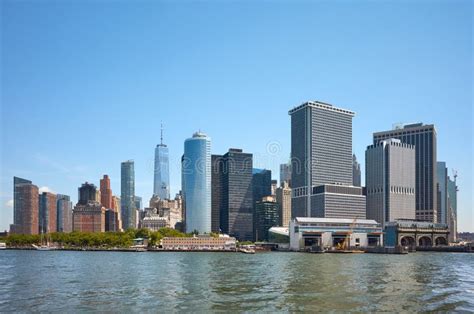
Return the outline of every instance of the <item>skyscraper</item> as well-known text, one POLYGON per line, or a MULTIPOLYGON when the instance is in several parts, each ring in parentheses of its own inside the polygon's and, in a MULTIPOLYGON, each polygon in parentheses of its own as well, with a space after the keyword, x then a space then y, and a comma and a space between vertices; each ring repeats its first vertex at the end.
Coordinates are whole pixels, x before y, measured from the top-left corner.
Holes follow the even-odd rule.
POLYGON ((10 232, 18 234, 38 234, 39 228, 39 201, 38 186, 33 185, 31 181, 16 177, 14 177, 14 222, 10 227, 10 232))
POLYGON ((86 182, 80 186, 78 189, 78 203, 82 205, 86 205, 89 201, 100 201, 98 200, 97 199, 97 187, 93 184, 86 182))
POLYGON ((39 232, 44 234, 48 233, 57 232, 57 198, 55 194, 48 192, 44 192, 39 195, 39 232))
POLYGON ((415 146, 416 160, 416 190, 415 194, 416 200, 416 219, 424 221, 437 222, 437 183, 436 176, 437 168, 436 164, 437 160, 437 134, 434 125, 425 125, 421 123, 407 125, 394 127, 396 129, 380 132, 373 133, 373 144, 377 144, 381 140, 392 138, 398 139, 402 142, 415 146))
POLYGON ((113 208, 112 199, 113 196, 112 191, 110 185, 110 179, 107 175, 103 175, 103 179, 100 180, 100 201, 102 205, 103 206, 107 209, 111 209, 113 208))
POLYGON ((182 160, 182 186, 185 208, 185 217, 186 231, 189 232, 197 231, 201 233, 211 233, 211 152, 211 139, 205 134, 201 132, 195 132, 193 137, 185 140, 184 147, 184 154, 182 160))
POLYGON ((438 217, 437 222, 447 224, 448 222, 448 181, 448 170, 445 162, 437 162, 437 191, 438 195, 437 200, 437 205, 438 217))
POLYGON ((222 203, 222 195, 223 191, 222 182, 222 176, 224 167, 224 163, 223 159, 221 155, 212 155, 211 158, 211 221, 211 231, 217 233, 221 231, 220 220, 220 214, 222 203))
POLYGON ((284 164, 280 164, 280 187, 284 181, 288 182, 288 185, 291 186, 291 163, 288 163, 284 164))
POLYGON ((135 195, 135 183, 134 164, 134 160, 129 160, 121 163, 121 205, 122 217, 123 229, 136 228, 136 213, 134 197, 135 195))
POLYGON ((161 139, 160 144, 157 145, 155 149, 154 177, 154 195, 158 196, 162 199, 169 199, 170 197, 169 167, 169 153, 167 145, 163 144, 163 126, 161 129, 161 139))
POLYGON ((400 219, 415 220, 415 149, 413 145, 403 143, 397 139, 388 139, 367 147, 366 154, 366 182, 367 204, 367 218, 372 219, 383 225, 388 222, 400 219))
POLYGON ((360 187, 353 187, 352 158, 352 119, 356 113, 351 111, 334 107, 332 105, 316 101, 303 103, 289 111, 291 118, 291 139, 292 201, 292 217, 361 218, 365 218, 365 198, 360 187))
POLYGON ((361 174, 360 163, 358 162, 355 154, 353 154, 353 184, 351 185, 359 187, 361 186, 361 174))
MULTIPOLYGON (((252 184, 252 176, 253 154, 245 153, 240 149, 230 149, 227 153, 222 156, 213 155, 216 163, 213 168, 219 171, 214 177, 218 176, 218 180, 212 182, 213 188, 213 208, 219 208, 220 228, 223 232, 235 237, 240 240, 253 240, 253 222, 254 208, 252 184)), ((270 193, 270 180, 268 183, 268 193, 270 193)))
POLYGON ((254 203, 261 200, 263 197, 272 195, 272 187, 271 170, 254 168, 252 171, 252 183, 253 197, 254 203))
POLYGON ((57 232, 72 232, 72 203, 68 195, 57 194, 57 232))
POLYGON ((272 227, 276 226, 280 226, 282 222, 280 213, 281 213, 280 209, 278 204, 273 196, 267 196, 256 202, 256 206, 255 219, 257 220, 255 224, 257 227, 255 231, 256 233, 255 237, 256 241, 268 241, 268 230, 272 227))
POLYGON ((287 181, 283 181, 283 182, 279 188, 277 188, 276 193, 276 200, 279 206, 279 209, 281 213, 280 215, 282 220, 282 226, 284 227, 288 227, 291 219, 291 189, 287 181))
POLYGON ((457 194, 458 188, 456 182, 457 175, 455 172, 454 176, 454 180, 448 177, 447 188, 447 192, 448 206, 447 211, 448 217, 447 221, 449 230, 450 230, 449 237, 449 242, 453 242, 457 241, 457 194))

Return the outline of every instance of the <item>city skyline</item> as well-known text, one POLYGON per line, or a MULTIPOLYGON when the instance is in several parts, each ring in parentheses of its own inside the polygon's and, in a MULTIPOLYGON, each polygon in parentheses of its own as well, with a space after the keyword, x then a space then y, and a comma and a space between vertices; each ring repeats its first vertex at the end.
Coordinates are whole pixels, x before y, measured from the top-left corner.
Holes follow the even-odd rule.
MULTIPOLYGON (((213 139, 212 153, 226 152, 229 147, 239 147, 254 155, 255 167, 271 169, 274 178, 278 178, 280 163, 287 163, 290 153, 290 122, 287 111, 307 100, 321 100, 357 112, 353 122, 353 151, 358 157, 364 174, 364 150, 372 141, 372 133, 391 129, 392 124, 397 122, 434 124, 438 133, 438 161, 446 161, 450 177, 453 168, 458 170, 458 211, 459 231, 473 231, 472 200, 472 147, 464 143, 472 143, 471 72, 467 69, 472 48, 456 39, 466 35, 466 20, 462 8, 445 7, 441 4, 428 7, 418 4, 407 6, 432 13, 422 21, 415 21, 415 16, 407 9, 396 7, 394 13, 388 13, 389 3, 377 10, 366 3, 363 7, 371 13, 378 12, 392 22, 397 13, 416 26, 411 34, 405 34, 405 25, 388 31, 393 40, 385 46, 372 44, 370 58, 356 48, 354 57, 336 50, 346 44, 337 31, 349 32, 348 44, 363 40, 361 33, 370 29, 374 22, 371 18, 363 25, 356 25, 352 32, 347 27, 353 19, 347 9, 339 13, 349 19, 335 30, 317 31, 315 21, 305 20, 300 26, 290 25, 297 16, 306 14, 293 6, 285 13, 272 7, 261 22, 256 17, 265 8, 265 4, 256 4, 256 13, 246 13, 244 17, 266 37, 268 27, 278 27, 270 19, 281 17, 287 29, 278 31, 285 40, 301 40, 309 52, 287 47, 285 42, 274 35, 260 43, 258 33, 243 33, 231 25, 226 25, 217 36, 229 33, 240 38, 237 43, 221 38, 225 44, 214 53, 206 40, 216 23, 232 17, 226 9, 222 17, 206 22, 200 28, 202 42, 191 41, 198 49, 197 56, 205 65, 196 65, 183 53, 172 58, 170 67, 156 61, 145 71, 146 60, 155 60, 152 53, 146 54, 129 49, 115 55, 94 78, 81 71, 61 49, 71 50, 77 42, 58 40, 74 34, 79 45, 87 45, 91 40, 60 17, 53 16, 40 27, 26 34, 27 26, 36 25, 41 17, 31 4, 26 13, 30 20, 17 19, 23 4, 17 3, 5 9, 5 25, 10 31, 3 37, 5 63, 3 88, 2 103, 2 143, 0 205, 0 230, 7 229, 12 220, 13 176, 27 178, 40 188, 71 196, 71 202, 76 203, 77 187, 86 180, 98 186, 102 174, 109 174, 114 195, 120 195, 120 161, 135 159, 136 193, 147 203, 153 192, 153 149, 159 142, 159 120, 167 124, 167 142, 170 152, 171 197, 180 190, 180 160, 183 140, 199 127, 213 139), (21 42, 10 36, 16 32, 33 37, 47 36, 52 43, 51 49, 36 41, 21 42), (92 157, 75 140, 85 132, 91 132, 89 145, 97 155, 92 157), (110 78, 116 66, 121 66, 120 74, 130 74, 139 80, 128 88, 129 80, 110 78), (219 80, 213 77, 222 66, 236 77, 219 80), (310 39, 312 35, 324 43, 332 43, 334 48, 322 51, 310 39), (289 59, 287 64, 280 64, 285 53, 302 53, 300 60, 289 59), (233 55, 233 45, 241 46, 256 45, 247 54, 241 50, 233 55), (269 58, 258 51, 271 52, 273 43, 282 50, 269 58), (65 23, 71 27, 63 31, 53 30, 54 23, 65 23), (159 84, 171 89, 160 95, 152 89, 159 84), (46 59, 28 58, 28 51, 35 51, 46 59), (58 125, 55 119, 65 119, 71 124, 66 128, 58 125), (259 74, 248 83, 246 79, 252 76, 254 63, 259 74), (18 73, 33 68, 33 75, 26 77, 18 73), (233 65, 225 57, 225 53, 240 61, 233 65), (104 126, 102 118, 107 111, 109 126, 104 126), (84 90, 74 87, 90 79, 84 90), (197 78, 202 71, 208 74, 200 83, 197 78), (234 98, 233 86, 239 86, 240 94, 234 98), (44 143, 48 140, 55 143, 55 151, 44 143), (242 127, 231 129, 225 127, 231 122, 242 127), (68 71, 67 76, 57 69, 62 66, 68 71), (181 87, 189 89, 189 93, 179 93, 181 87), (44 79, 44 65, 50 72, 44 79), (445 22, 442 28, 437 23, 441 19, 445 22), (249 36, 247 44, 241 35, 249 36), (229 117, 234 108, 240 109, 229 117), (388 57, 393 63, 384 63, 388 57), (279 67, 271 70, 278 61, 279 67), (330 58, 326 53, 336 53, 330 58)), ((140 48, 154 48, 165 60, 172 57, 171 51, 183 50, 182 41, 162 50, 161 45, 146 42, 146 37, 155 38, 149 32, 138 39, 140 48)), ((198 21, 185 7, 177 13, 190 17, 190 26, 173 25, 182 40, 191 40, 192 28, 198 21)), ((155 15, 171 23, 168 17, 140 9, 133 12, 133 17, 145 16, 144 23, 159 33, 159 23, 154 20, 155 15)), ((85 69, 92 71, 94 64, 104 58, 100 53, 91 55, 82 49, 86 56, 76 56, 85 69)), ((60 5, 48 7, 56 13, 61 7, 72 21, 90 12, 83 9, 74 14, 75 5, 65 8, 60 5)), ((96 12, 89 27, 99 26, 97 37, 111 33, 96 12)), ((97 51, 105 53, 110 46, 124 44, 114 37, 104 40, 104 46, 97 51)), ((317 7, 329 15, 323 18, 330 20, 332 13, 323 7, 317 7)), ((125 12, 126 5, 117 5, 116 11, 125 12)), ((135 34, 139 28, 133 28, 126 34, 135 34)))

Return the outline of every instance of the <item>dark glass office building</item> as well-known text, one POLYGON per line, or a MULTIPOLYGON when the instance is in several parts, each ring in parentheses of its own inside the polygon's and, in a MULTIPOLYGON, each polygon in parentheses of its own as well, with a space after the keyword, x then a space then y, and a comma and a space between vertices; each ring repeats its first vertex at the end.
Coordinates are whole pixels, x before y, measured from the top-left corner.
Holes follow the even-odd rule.
MULTIPOLYGON (((220 228, 223 232, 235 237, 242 241, 253 240, 253 203, 252 176, 253 154, 243 153, 242 149, 230 149, 229 152, 221 157, 216 155, 214 157, 214 161, 219 161, 217 168, 220 172, 218 181, 212 181, 213 187, 213 191, 212 196, 214 197, 213 204, 214 209, 220 208, 219 214, 220 224, 220 228)), ((215 179, 218 174, 214 174, 215 179)))
POLYGON ((281 212, 279 208, 279 204, 271 197, 266 197, 261 200, 256 202, 256 206, 255 215, 256 222, 255 224, 257 227, 255 231, 255 237, 257 241, 268 241, 269 237, 268 231, 271 227, 278 226, 282 226, 282 221, 281 212))
POLYGON ((416 219, 423 221, 438 222, 437 211, 437 153, 437 134, 434 125, 425 125, 421 123, 399 126, 392 130, 373 133, 373 143, 376 144, 380 141, 385 139, 394 138, 401 140, 401 142, 413 145, 415 146, 415 158, 416 162, 415 166, 416 176, 415 188, 416 208, 416 219))
POLYGON ((222 176, 224 164, 223 160, 223 156, 219 155, 212 155, 211 158, 211 221, 211 230, 216 233, 221 232, 220 223, 220 207, 222 203, 222 199, 221 199, 223 191, 222 190, 222 176))
POLYGON ((93 184, 86 182, 80 186, 78 189, 78 204, 82 205, 86 205, 90 201, 101 201, 96 199, 97 193, 97 187, 93 184))

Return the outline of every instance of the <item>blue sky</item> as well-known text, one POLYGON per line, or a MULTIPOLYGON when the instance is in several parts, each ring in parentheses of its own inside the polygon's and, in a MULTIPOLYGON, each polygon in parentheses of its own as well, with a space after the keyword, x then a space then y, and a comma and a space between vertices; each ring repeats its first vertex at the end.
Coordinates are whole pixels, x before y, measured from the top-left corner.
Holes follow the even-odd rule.
POLYGON ((180 188, 179 158, 183 152, 183 141, 199 128, 212 138, 212 153, 225 153, 231 146, 255 154, 255 167, 272 169, 274 178, 278 178, 278 164, 287 160, 290 154, 290 124, 288 110, 307 100, 320 100, 355 111, 353 150, 363 164, 365 147, 371 143, 373 132, 389 129, 396 122, 414 122, 435 123, 438 133, 438 158, 459 171, 459 230, 474 231, 472 174, 473 132, 472 20, 473 8, 471 1, 370 1, 366 2, 340 1, 233 1, 225 3, 214 1, 21 1, 3 0, 1 4, 1 129, 0 230, 6 229, 12 220, 13 175, 30 179, 40 187, 69 195, 76 201, 78 185, 86 181, 98 184, 102 174, 109 174, 114 194, 120 194, 120 161, 135 159, 136 193, 147 203, 152 193, 154 147, 159 142, 160 120, 165 124, 165 141, 170 150, 171 190, 175 194, 180 188))

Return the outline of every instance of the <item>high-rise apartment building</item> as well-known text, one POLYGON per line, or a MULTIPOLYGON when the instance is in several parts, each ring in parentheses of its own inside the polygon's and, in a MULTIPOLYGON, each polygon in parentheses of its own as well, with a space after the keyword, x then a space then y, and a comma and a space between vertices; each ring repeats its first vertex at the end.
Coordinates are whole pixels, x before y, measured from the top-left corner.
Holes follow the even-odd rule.
POLYGON ((383 225, 389 222, 401 219, 415 220, 415 146, 404 143, 397 139, 388 139, 367 147, 366 154, 366 179, 367 219, 372 219, 383 225))
POLYGON ((161 128, 161 139, 160 144, 157 145, 155 149, 154 175, 154 194, 162 199, 170 199, 170 191, 169 168, 169 151, 167 145, 163 144, 163 128, 161 128))
POLYGON ((113 196, 110 183, 110 179, 108 175, 104 175, 102 179, 100 181, 100 201, 101 205, 107 209, 111 209, 113 208, 112 199, 113 196))
POLYGON ((416 200, 416 219, 422 221, 437 222, 437 181, 436 177, 437 173, 437 134, 434 125, 425 125, 421 123, 399 126, 394 129, 389 131, 377 132, 373 134, 373 144, 376 144, 382 140, 391 138, 395 138, 401 140, 401 142, 415 146, 416 168, 415 166, 416 180, 415 194, 416 200))
POLYGON ((129 160, 121 163, 121 209, 122 217, 123 229, 136 228, 137 223, 136 216, 136 211, 134 198, 135 194, 135 183, 134 160, 129 160))
POLYGON ((44 234, 48 233, 57 232, 57 198, 55 194, 48 192, 44 192, 39 195, 39 232, 44 234))
POLYGON ((357 160, 355 153, 353 156, 353 184, 351 185, 359 187, 361 186, 361 171, 360 164, 357 160))
POLYGON ((288 227, 291 219, 291 189, 287 181, 283 181, 283 182, 279 188, 277 188, 276 193, 276 201, 278 204, 282 221, 282 226, 284 227, 288 227))
POLYGON ((211 139, 205 134, 201 132, 195 132, 192 137, 186 140, 184 144, 184 154, 182 160, 182 186, 185 208, 185 217, 186 231, 189 232, 197 231, 201 234, 211 232, 211 214, 212 210, 211 201, 211 139))
MULTIPOLYGON (((214 155, 213 160, 216 162, 213 168, 219 172, 213 175, 219 179, 212 182, 213 188, 213 207, 215 210, 219 209, 220 228, 222 232, 235 237, 240 240, 253 240, 254 203, 252 177, 253 154, 245 153, 240 149, 230 149, 227 153, 222 156, 214 155)), ((270 193, 270 180, 268 183, 268 193, 270 193)))
POLYGON ((70 200, 70 196, 61 194, 57 194, 57 232, 63 232, 67 233, 72 231, 72 203, 70 200))
POLYGON ((39 228, 39 194, 37 185, 33 185, 31 181, 16 177, 14 177, 14 219, 13 223, 10 227, 10 232, 18 234, 38 234, 39 228))
POLYGON ((316 101, 303 103, 289 111, 291 118, 291 145, 292 197, 292 217, 361 218, 365 218, 365 198, 361 188, 352 186, 353 181, 352 154, 352 119, 356 113, 345 109, 338 108, 326 103, 316 101))

